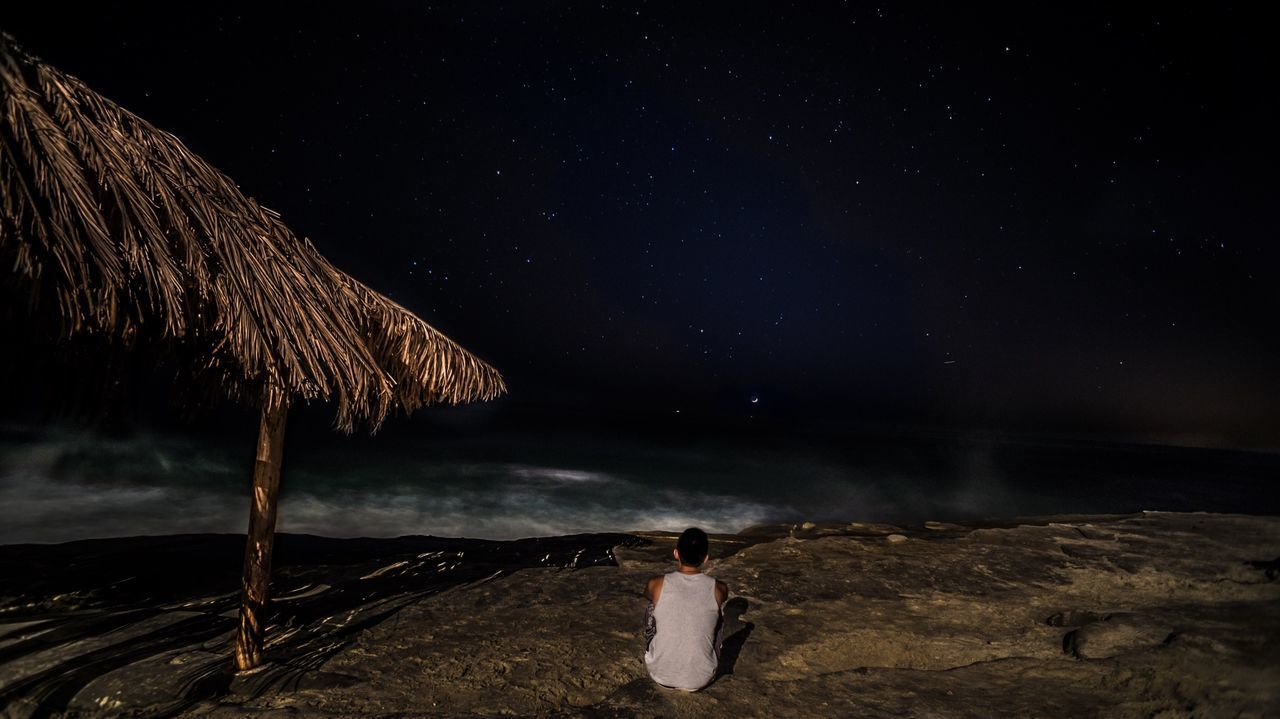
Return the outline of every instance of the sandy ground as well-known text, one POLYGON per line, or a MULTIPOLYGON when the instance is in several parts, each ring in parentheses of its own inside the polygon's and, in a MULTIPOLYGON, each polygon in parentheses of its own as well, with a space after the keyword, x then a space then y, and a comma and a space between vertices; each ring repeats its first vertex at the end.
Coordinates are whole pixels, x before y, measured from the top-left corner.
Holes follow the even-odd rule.
POLYGON ((662 690, 649 681, 641 660, 644 578, 669 569, 670 536, 649 534, 653 546, 615 550, 620 565, 576 569, 528 569, 421 599, 361 632, 316 670, 265 691, 244 675, 233 680, 228 694, 191 705, 182 716, 556 716, 575 717, 834 716, 895 717, 1280 717, 1280 582, 1274 581, 1280 546, 1280 519, 1231 515, 1145 513, 1136 516, 1071 518, 975 529, 934 523, 912 530, 877 525, 766 527, 715 542, 710 573, 730 584, 733 621, 721 678, 696 695, 662 690))

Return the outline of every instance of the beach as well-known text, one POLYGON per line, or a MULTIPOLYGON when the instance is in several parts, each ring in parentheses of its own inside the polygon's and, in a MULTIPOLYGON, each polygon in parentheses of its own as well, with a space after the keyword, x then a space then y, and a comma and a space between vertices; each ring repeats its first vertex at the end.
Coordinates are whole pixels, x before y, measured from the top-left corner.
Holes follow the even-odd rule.
POLYGON ((13 3, 0 30, 0 276, 0 583, 0 719, 310 717, 1104 717, 1126 719, 1280 717, 1280 333, 1272 332, 1279 281, 1271 166, 1270 24, 1235 5, 978 8, 847 4, 365 3, 344 12, 304 12, 281 4, 13 3))
POLYGON ((670 534, 642 532, 499 542, 411 537, 389 540, 331 540, 285 535, 281 540, 276 602, 264 669, 234 675, 226 658, 233 624, 236 559, 234 534, 0 548, 5 575, 0 631, 0 692, 6 716, 609 716, 1046 716, 1166 717, 1269 716, 1280 710, 1280 582, 1276 582, 1280 518, 1243 515, 1147 512, 1139 514, 1040 518, 967 525, 932 522, 908 527, 867 523, 770 525, 713 537, 710 573, 730 585, 726 644, 719 679, 698 694, 667 691, 653 684, 642 665, 641 590, 646 577, 669 570, 670 534), (132 557, 152 571, 123 571, 132 557))

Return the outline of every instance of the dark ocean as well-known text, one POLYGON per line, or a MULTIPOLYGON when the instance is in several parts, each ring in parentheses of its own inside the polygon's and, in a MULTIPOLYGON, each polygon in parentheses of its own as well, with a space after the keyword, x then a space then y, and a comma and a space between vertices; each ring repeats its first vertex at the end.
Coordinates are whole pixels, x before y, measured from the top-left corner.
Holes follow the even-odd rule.
MULTIPOLYGON (((694 524, 719 533, 774 522, 979 520, 1068 513, 1124 513, 1153 510, 1279 514, 1280 454, 1042 438, 911 432, 871 434, 818 433, 734 439, 668 436, 657 440, 613 431, 524 431, 353 437, 318 432, 287 444, 279 523, 280 531, 335 537, 425 535, 495 539, 638 530, 679 530, 694 524)), ((253 436, 231 438, 174 432, 138 432, 112 437, 80 430, 0 430, 0 544, 143 535, 243 532, 247 519, 253 436)))

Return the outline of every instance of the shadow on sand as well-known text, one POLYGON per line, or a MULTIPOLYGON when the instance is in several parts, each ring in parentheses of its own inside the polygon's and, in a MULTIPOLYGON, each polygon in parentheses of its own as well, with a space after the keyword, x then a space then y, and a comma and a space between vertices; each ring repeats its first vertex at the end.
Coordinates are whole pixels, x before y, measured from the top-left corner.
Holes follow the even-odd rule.
POLYGON ((341 683, 345 678, 318 669, 361 632, 389 618, 409 604, 452 587, 480 583, 529 567, 583 567, 614 563, 610 548, 642 542, 626 535, 596 534, 502 542, 415 537, 340 540, 300 535, 279 535, 264 667, 251 673, 235 674, 229 657, 238 609, 238 567, 244 539, 235 535, 193 535, 115 539, 52 545, 15 545, 0 547, 0 704, 7 716, 38 717, 101 710, 151 717, 171 715, 198 701, 230 692, 253 696, 276 690, 341 683))
POLYGON ((741 617, 749 608, 749 603, 744 597, 735 597, 726 602, 723 611, 723 630, 725 634, 720 653, 716 676, 711 683, 713 684, 723 676, 732 674, 742 649, 754 628, 754 624, 750 622, 742 622, 741 617))

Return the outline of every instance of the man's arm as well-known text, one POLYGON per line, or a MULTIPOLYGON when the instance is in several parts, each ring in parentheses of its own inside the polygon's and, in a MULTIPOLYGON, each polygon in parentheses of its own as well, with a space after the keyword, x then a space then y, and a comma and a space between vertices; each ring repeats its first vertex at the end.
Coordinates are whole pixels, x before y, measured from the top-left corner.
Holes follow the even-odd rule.
POLYGON ((650 578, 647 583, 644 592, 644 597, 650 602, 656 605, 662 590, 663 584, 663 576, 659 575, 650 578))
POLYGON ((715 593, 715 597, 719 606, 722 607, 727 600, 729 595, 729 591, 726 584, 720 580, 716 580, 715 593))

